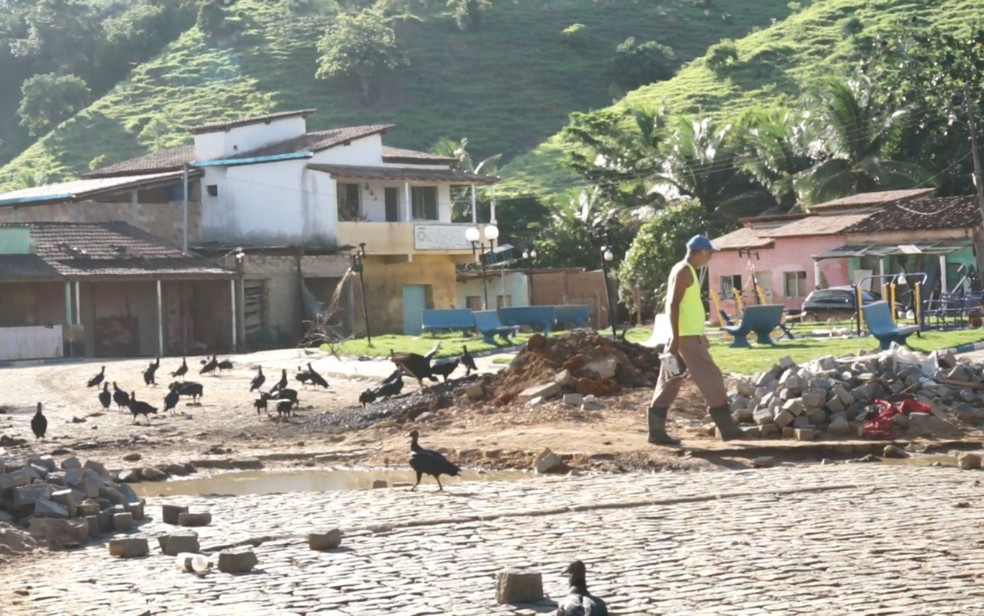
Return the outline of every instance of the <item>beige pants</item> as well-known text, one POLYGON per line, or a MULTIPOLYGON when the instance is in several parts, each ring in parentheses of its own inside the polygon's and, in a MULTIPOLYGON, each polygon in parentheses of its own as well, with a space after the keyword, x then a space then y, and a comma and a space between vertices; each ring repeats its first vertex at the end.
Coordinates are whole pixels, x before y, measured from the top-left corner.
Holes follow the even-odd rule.
MULTIPOLYGON (((728 404, 727 394, 722 373, 709 354, 709 344, 706 337, 702 336, 681 336, 679 346, 679 355, 709 408, 713 408, 728 404)), ((653 395, 651 406, 659 408, 669 408, 675 399, 686 377, 668 378, 665 370, 661 370, 653 395)))

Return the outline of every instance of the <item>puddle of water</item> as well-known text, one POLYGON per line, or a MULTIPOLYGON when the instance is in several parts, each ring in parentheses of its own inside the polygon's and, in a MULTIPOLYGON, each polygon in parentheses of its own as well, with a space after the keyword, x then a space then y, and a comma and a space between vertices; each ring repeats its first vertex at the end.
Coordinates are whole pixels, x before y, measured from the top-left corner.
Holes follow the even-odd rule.
MULTIPOLYGON (((240 495, 325 491, 353 489, 370 489, 374 481, 384 480, 390 487, 397 483, 413 484, 416 476, 412 471, 332 469, 325 470, 269 471, 241 471, 218 474, 200 478, 138 483, 131 485, 139 496, 199 495, 213 494, 240 495)), ((462 471, 461 475, 454 477, 441 476, 441 483, 446 486, 463 481, 510 481, 531 479, 534 474, 520 471, 500 471, 485 473, 462 471)), ((437 490, 437 485, 433 478, 425 475, 418 490, 437 490)))
POLYGON ((935 454, 929 455, 914 456, 907 458, 883 458, 881 463, 888 464, 914 466, 929 466, 936 465, 941 466, 956 467, 958 464, 956 456, 947 454, 935 454))

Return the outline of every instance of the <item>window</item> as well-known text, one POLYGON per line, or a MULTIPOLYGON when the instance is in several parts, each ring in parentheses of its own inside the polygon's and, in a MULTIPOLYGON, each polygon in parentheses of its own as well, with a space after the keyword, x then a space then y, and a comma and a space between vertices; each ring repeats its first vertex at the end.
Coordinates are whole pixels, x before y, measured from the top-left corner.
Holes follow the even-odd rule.
POLYGON ((475 295, 473 296, 466 296, 466 308, 473 310, 483 310, 482 301, 482 296, 475 295))
POLYGON ((496 301, 498 309, 512 307, 512 295, 497 295, 496 301))
POLYGON ((724 299, 734 299, 734 291, 737 290, 740 292, 742 287, 741 275, 726 275, 721 277, 721 297, 724 299))
POLYGON ((420 220, 438 220, 437 187, 433 186, 416 186, 411 188, 412 212, 412 218, 420 220))
POLYGON ((243 296, 244 303, 243 310, 244 330, 247 335, 252 335, 257 333, 266 326, 265 310, 266 298, 266 283, 262 280, 245 280, 243 287, 243 296))
POLYGON ((360 208, 360 186, 356 183, 340 183, 337 184, 337 208, 339 221, 355 221, 359 220, 360 208))
POLYGON ((805 297, 807 294, 807 275, 805 271, 788 271, 784 273, 785 287, 785 296, 788 298, 794 298, 805 297))

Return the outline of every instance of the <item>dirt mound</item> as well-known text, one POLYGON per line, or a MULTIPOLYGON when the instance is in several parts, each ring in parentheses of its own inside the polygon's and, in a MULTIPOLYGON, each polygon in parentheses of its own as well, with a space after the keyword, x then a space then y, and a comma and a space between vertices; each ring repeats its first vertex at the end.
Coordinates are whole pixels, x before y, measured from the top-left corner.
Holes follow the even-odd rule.
POLYGON ((487 391, 495 391, 494 405, 509 404, 518 394, 528 387, 553 382, 558 374, 566 370, 570 375, 564 386, 584 395, 606 396, 618 394, 625 388, 644 387, 655 385, 660 365, 656 350, 625 341, 609 339, 589 330, 577 330, 565 337, 547 337, 535 334, 507 367, 489 380, 487 391))

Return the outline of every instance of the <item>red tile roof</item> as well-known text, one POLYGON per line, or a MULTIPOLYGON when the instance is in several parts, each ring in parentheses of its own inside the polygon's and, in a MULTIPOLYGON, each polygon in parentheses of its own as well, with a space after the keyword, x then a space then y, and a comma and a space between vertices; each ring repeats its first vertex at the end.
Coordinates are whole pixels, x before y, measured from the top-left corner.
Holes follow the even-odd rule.
POLYGON ((931 197, 893 204, 869 217, 852 225, 845 229, 845 233, 866 233, 890 231, 960 228, 975 228, 981 226, 982 214, 976 195, 967 195, 954 197, 931 197))
POLYGON ((304 109, 291 111, 277 112, 263 115, 237 119, 203 125, 189 129, 190 134, 198 134, 223 131, 242 126, 261 123, 268 123, 275 120, 298 116, 306 116, 317 111, 314 109, 304 109))
POLYGON ((876 217, 877 213, 865 213, 863 214, 846 214, 821 216, 817 215, 804 218, 773 228, 756 230, 761 236, 770 238, 785 237, 814 236, 833 235, 844 233, 846 229, 872 216, 876 217))
POLYGON ((732 232, 720 237, 712 239, 711 244, 720 250, 732 250, 742 248, 763 248, 773 246, 773 240, 759 236, 760 230, 753 229, 748 227, 743 227, 732 232))
POLYGON ((248 158, 266 156, 273 156, 304 151, 317 152, 375 134, 383 133, 395 125, 389 124, 379 124, 348 127, 313 132, 297 137, 245 152, 227 158, 231 159, 248 158))
POLYGON ((194 147, 190 144, 160 150, 135 158, 130 159, 106 166, 87 173, 81 174, 81 178, 94 178, 141 173, 172 171, 181 170, 184 164, 192 162, 194 158, 194 147))
POLYGON ((845 209, 875 205, 887 205, 895 202, 929 196, 936 190, 932 188, 918 188, 912 189, 861 193, 838 199, 810 206, 810 211, 817 210, 845 209))
POLYGON ((453 157, 440 156, 435 154, 385 146, 382 149, 382 156, 383 162, 395 163, 418 164, 440 164, 449 165, 458 161, 453 157))
POLYGON ((499 181, 498 177, 444 169, 427 169, 403 167, 385 167, 331 164, 310 164, 306 167, 312 170, 326 172, 336 177, 348 178, 389 180, 430 181, 440 181, 465 184, 493 184, 499 181))

